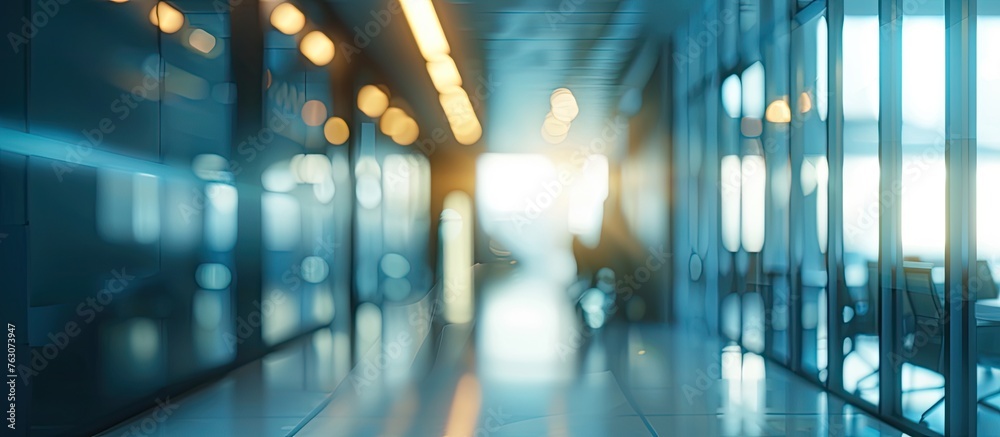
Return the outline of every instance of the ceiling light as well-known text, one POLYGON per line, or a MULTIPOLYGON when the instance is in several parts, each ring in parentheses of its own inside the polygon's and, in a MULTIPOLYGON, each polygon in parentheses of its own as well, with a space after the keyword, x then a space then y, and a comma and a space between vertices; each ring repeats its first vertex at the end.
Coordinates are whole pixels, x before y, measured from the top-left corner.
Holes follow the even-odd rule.
POLYGON ((379 121, 381 133, 391 137, 398 132, 402 121, 409 117, 407 115, 403 110, 393 107, 386 110, 379 121))
POLYGON ((566 123, 571 122, 576 118, 579 113, 579 108, 575 97, 571 91, 565 88, 562 88, 555 91, 550 97, 550 101, 552 108, 551 114, 557 119, 566 123))
POLYGON ((436 89, 440 92, 444 92, 449 88, 462 85, 462 78, 453 59, 449 56, 439 56, 432 61, 427 63, 428 72, 436 89))
POLYGON ((393 141, 402 146, 408 146, 414 143, 419 135, 419 127, 415 120, 407 116, 406 118, 400 120, 397 125, 395 134, 392 137, 393 141))
POLYGON ((359 90, 358 99, 358 106, 361 111, 371 118, 376 118, 382 116, 387 109, 389 104, 389 97, 380 89, 373 85, 366 85, 359 90))
POLYGON ((159 27, 162 32, 169 34, 175 33, 183 26, 185 19, 184 15, 170 4, 160 1, 151 11, 149 17, 152 24, 159 27))
POLYGON ((400 0, 401 5, 419 49, 424 58, 429 61, 440 55, 446 55, 450 53, 450 47, 444 34, 437 14, 431 0, 400 0))
POLYGON ((549 135, 556 137, 564 136, 570 131, 570 123, 565 122, 555 117, 552 112, 546 116, 545 122, 543 124, 543 130, 549 135))
POLYGON ((328 142, 334 145, 341 145, 347 142, 350 132, 346 121, 339 117, 332 117, 324 124, 324 135, 328 142))
POLYGON ((461 87, 452 87, 440 95, 440 101, 456 139, 460 144, 467 145, 472 145, 479 141, 482 135, 482 127, 475 113, 475 111, 467 94, 461 87))
POLYGON ((273 27, 282 33, 289 35, 293 35, 299 32, 304 28, 306 21, 304 14, 300 10, 290 3, 283 3, 274 8, 270 16, 270 21, 273 27))
POLYGON ((326 35, 319 31, 312 31, 305 35, 301 41, 299 46, 301 53, 313 63, 318 66, 324 66, 328 64, 333 60, 335 53, 335 48, 333 43, 326 35))

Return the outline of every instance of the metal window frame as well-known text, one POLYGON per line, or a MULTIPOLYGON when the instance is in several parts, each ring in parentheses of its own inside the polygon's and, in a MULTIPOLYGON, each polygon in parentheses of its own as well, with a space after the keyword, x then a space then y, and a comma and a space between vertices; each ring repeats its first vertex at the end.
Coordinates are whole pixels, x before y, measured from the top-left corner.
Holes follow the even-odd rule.
POLYGON ((977 435, 977 339, 975 311, 975 290, 970 290, 969 283, 970 274, 977 261, 976 231, 977 109, 976 49, 977 23, 977 0, 945 0, 946 64, 946 137, 945 150, 947 173, 946 194, 945 315, 947 319, 944 330, 945 364, 945 434, 950 435, 977 435))
POLYGON ((903 299, 902 243, 900 232, 902 221, 901 211, 902 195, 902 33, 904 0, 879 0, 878 13, 880 35, 879 66, 880 99, 879 118, 879 155, 880 173, 879 196, 879 288, 880 310, 879 323, 880 341, 879 382, 879 415, 884 418, 903 418, 901 401, 902 397, 901 388, 902 351, 901 346, 903 299))

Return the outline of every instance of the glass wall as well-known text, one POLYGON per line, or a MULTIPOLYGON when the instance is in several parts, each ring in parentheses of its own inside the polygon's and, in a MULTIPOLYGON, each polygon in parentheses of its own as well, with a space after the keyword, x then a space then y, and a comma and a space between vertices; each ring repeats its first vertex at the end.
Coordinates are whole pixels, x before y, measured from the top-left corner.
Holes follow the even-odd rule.
MULTIPOLYGON (((718 219, 718 259, 709 252, 703 264, 718 263, 719 300, 704 299, 707 315, 718 305, 718 331, 748 352, 760 352, 910 434, 963 434, 976 425, 966 408, 947 408, 946 396, 962 405, 978 399, 979 435, 988 435, 989 423, 1000 424, 1000 361, 990 319, 999 289, 993 279, 1000 271, 1000 235, 990 230, 1000 216, 994 209, 992 165, 1000 166, 1000 133, 993 135, 1000 84, 992 77, 1000 62, 991 52, 1000 35, 1000 10, 993 4, 979 6, 978 17, 965 18, 969 0, 784 2, 775 0, 741 4, 734 16, 726 1, 701 13, 683 36, 689 38, 719 20, 718 49, 701 52, 712 60, 677 66, 687 98, 674 113, 684 112, 686 138, 674 153, 689 159, 673 164, 678 175, 693 167, 690 159, 711 160, 718 171, 717 212, 690 209, 694 199, 676 209, 690 221, 718 219), (718 91, 718 117, 705 120, 699 102, 706 85, 718 91), (978 375, 962 374, 972 353, 957 342, 977 336, 978 375), (977 119, 979 143, 971 153, 960 145, 978 135, 962 131, 964 124, 977 119), (977 186, 974 198, 962 197, 961 183, 977 186), (964 387, 978 377, 978 397, 969 396, 964 387), (978 76, 977 97, 968 95, 969 81, 978 76), (978 256, 961 252, 970 242, 978 246, 978 256), (975 100, 980 116, 961 104, 975 100), (963 73, 964 66, 973 64, 978 53, 977 70, 963 73), (966 290, 979 301, 975 306, 961 294, 966 290), (975 171, 975 183, 961 179, 975 171), (729 41, 731 28, 739 41, 729 41), (961 160, 967 152, 977 160, 961 160)), ((701 230, 691 222, 692 237, 701 230)), ((694 288, 677 292, 694 296, 694 288)))
POLYGON ((878 279, 879 205, 879 143, 878 128, 879 106, 879 45, 872 42, 879 39, 878 3, 865 1, 845 1, 842 36, 843 172, 841 184, 833 188, 842 190, 843 254, 845 296, 840 301, 842 316, 839 320, 843 351, 843 390, 875 405, 879 404, 879 326, 880 300, 878 279))
POLYGON ((828 341, 827 328, 827 272, 826 260, 828 229, 827 220, 829 173, 826 142, 826 101, 817 97, 824 90, 827 78, 826 59, 827 26, 825 16, 817 15, 794 29, 792 33, 792 71, 796 110, 792 114, 791 146, 792 180, 796 181, 791 194, 792 239, 795 270, 793 285, 799 304, 801 370, 807 377, 826 382, 828 341))
POLYGON ((1000 227, 995 225, 1000 219, 1000 204, 996 201, 1000 188, 1000 124, 990 122, 1000 117, 1000 77, 996 73, 1000 68, 1000 53, 996 50, 1000 45, 1000 4, 980 2, 977 20, 977 47, 976 54, 977 100, 976 197, 976 236, 977 260, 975 266, 970 266, 970 289, 976 292, 975 314, 977 325, 977 388, 979 436, 989 435, 988 431, 1000 425, 1000 301, 996 279, 1000 277, 1000 227))
POLYGON ((944 0, 927 0, 916 7, 904 8, 902 34, 902 114, 901 237, 904 279, 896 284, 903 290, 902 303, 894 302, 896 313, 902 315, 903 328, 897 346, 901 352, 900 368, 903 417, 909 420, 927 424, 934 431, 943 433, 944 360, 943 323, 944 317, 945 200, 946 175, 945 162, 945 49, 944 0))

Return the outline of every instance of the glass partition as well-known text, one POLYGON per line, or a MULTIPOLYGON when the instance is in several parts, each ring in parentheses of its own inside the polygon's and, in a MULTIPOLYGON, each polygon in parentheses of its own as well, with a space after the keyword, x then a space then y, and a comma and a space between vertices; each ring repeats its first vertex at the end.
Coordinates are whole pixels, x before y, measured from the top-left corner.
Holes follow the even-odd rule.
POLYGON ((901 395, 903 418, 926 425, 935 432, 944 433, 944 325, 946 321, 944 313, 945 209, 946 176, 945 161, 945 45, 944 0, 927 0, 917 7, 903 8, 902 45, 902 113, 901 236, 903 263, 903 280, 898 282, 903 292, 902 307, 895 307, 903 322, 902 338, 894 339, 901 351, 901 395))
POLYGON ((796 262, 793 285, 798 296, 800 332, 800 354, 801 370, 806 376, 822 382, 826 381, 828 339, 827 334, 827 219, 829 170, 826 157, 827 151, 825 96, 821 92, 825 90, 827 75, 826 49, 827 31, 825 16, 819 15, 792 30, 792 92, 796 109, 790 112, 792 124, 791 137, 791 161, 792 183, 791 206, 793 258, 796 262))
POLYGON ((839 319, 843 352, 843 390, 877 406, 879 398, 880 333, 879 329, 880 301, 878 278, 879 208, 879 144, 878 127, 880 86, 879 81, 879 45, 874 42, 879 40, 879 27, 877 3, 857 0, 845 1, 842 36, 843 106, 843 173, 841 189, 843 198, 843 252, 844 278, 847 294, 841 302, 843 316, 839 319))
POLYGON ((986 436, 1000 424, 1000 299, 996 280, 1000 277, 1000 225, 1000 204, 996 201, 1000 188, 1000 124, 994 123, 1000 116, 1000 77, 996 73, 1000 68, 1000 53, 996 50, 1000 45, 1000 4, 980 2, 977 20, 977 49, 976 53, 977 103, 976 198, 976 247, 978 252, 976 264, 970 267, 969 288, 977 293, 975 309, 977 325, 977 371, 979 436, 986 436))

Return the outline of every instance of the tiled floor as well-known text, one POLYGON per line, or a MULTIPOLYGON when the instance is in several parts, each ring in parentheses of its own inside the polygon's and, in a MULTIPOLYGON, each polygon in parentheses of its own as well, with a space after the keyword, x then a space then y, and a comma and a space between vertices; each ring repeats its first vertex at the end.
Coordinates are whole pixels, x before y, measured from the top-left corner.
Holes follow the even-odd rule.
POLYGON ((481 371, 470 326, 451 326, 423 343, 411 365, 420 372, 408 372, 389 366, 379 366, 381 349, 373 347, 353 370, 324 368, 335 361, 321 352, 334 350, 311 337, 189 395, 170 400, 176 407, 164 421, 149 420, 160 416, 149 413, 109 431, 106 435, 126 435, 130 429, 161 436, 409 436, 460 435, 487 436, 802 436, 897 436, 901 433, 820 390, 772 363, 702 336, 677 332, 661 326, 612 326, 580 348, 580 355, 565 377, 543 380, 529 378, 498 380, 481 371))

